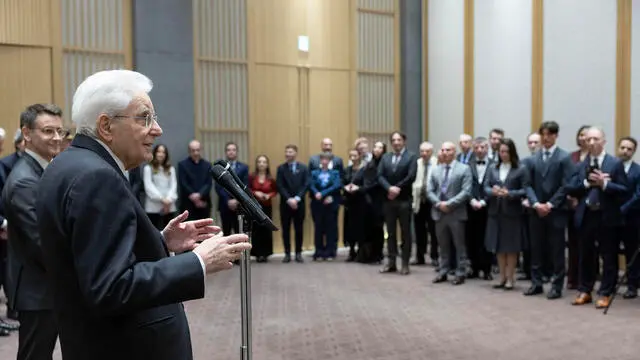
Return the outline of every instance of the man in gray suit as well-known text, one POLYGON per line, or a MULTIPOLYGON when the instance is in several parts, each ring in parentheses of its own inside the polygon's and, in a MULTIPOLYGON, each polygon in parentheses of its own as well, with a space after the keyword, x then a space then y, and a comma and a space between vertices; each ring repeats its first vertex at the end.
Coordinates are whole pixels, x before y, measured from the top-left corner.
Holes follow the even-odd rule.
POLYGON ((447 282, 447 274, 451 269, 450 259, 451 243, 455 247, 457 262, 456 274, 452 284, 457 285, 463 284, 467 273, 468 263, 465 240, 465 223, 467 219, 466 203, 470 200, 472 188, 472 174, 468 165, 455 161, 455 144, 451 142, 446 142, 442 144, 441 153, 442 162, 438 168, 434 169, 427 189, 429 199, 433 205, 432 210, 432 216, 436 224, 436 233, 440 249, 441 261, 439 272, 433 283, 447 282))

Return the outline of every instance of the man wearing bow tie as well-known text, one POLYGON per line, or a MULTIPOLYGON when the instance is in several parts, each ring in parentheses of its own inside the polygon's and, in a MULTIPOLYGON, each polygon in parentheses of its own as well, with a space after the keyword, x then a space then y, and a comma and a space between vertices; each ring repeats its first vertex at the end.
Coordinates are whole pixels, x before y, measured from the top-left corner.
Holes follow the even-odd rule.
POLYGON ((468 205, 468 216, 466 236, 466 243, 469 259, 471 263, 471 270, 470 278, 478 278, 482 272, 483 279, 492 280, 491 269, 491 254, 486 251, 484 239, 485 239, 486 226, 488 218, 486 196, 484 189, 489 167, 496 164, 487 157, 488 147, 488 140, 483 137, 479 137, 474 140, 473 148, 474 155, 468 164, 473 178, 473 183, 471 193, 471 199, 468 205))

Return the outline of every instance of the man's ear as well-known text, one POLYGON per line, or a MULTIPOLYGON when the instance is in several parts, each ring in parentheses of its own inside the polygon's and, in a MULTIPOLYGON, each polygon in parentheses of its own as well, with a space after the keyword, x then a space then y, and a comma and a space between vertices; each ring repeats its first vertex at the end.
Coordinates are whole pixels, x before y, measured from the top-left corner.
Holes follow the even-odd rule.
POLYGON ((23 126, 21 129, 25 142, 30 142, 31 140, 31 136, 30 138, 31 132, 32 129, 31 129, 26 126, 23 126))
POLYGON ((100 138, 101 138, 108 142, 112 140, 112 121, 110 117, 105 114, 101 114, 96 121, 96 131, 100 138))

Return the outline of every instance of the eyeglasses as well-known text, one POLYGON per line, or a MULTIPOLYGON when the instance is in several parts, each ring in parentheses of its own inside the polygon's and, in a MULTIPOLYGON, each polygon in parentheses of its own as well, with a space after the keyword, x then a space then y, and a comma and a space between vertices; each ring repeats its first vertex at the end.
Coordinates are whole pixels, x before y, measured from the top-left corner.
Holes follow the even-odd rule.
POLYGON ((45 128, 34 128, 37 130, 41 131, 45 136, 50 137, 54 137, 56 134, 62 138, 63 138, 67 135, 68 131, 62 128, 43 127, 45 128))
POLYGON ((158 124, 158 118, 156 113, 149 113, 145 116, 135 116, 117 115, 113 117, 116 118, 132 118, 136 120, 143 120, 145 121, 144 125, 146 128, 150 128, 153 124, 154 122, 158 124))

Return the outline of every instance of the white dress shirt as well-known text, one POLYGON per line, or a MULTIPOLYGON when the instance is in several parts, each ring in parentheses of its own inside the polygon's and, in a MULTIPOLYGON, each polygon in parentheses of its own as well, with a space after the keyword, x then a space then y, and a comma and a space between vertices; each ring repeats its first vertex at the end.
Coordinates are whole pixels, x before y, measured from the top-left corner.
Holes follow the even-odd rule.
POLYGON ((509 163, 501 163, 499 169, 499 179, 503 184, 506 179, 510 170, 511 170, 511 164, 509 163))
POLYGON ((633 160, 628 160, 623 163, 625 172, 627 175, 629 170, 633 162, 633 160))

